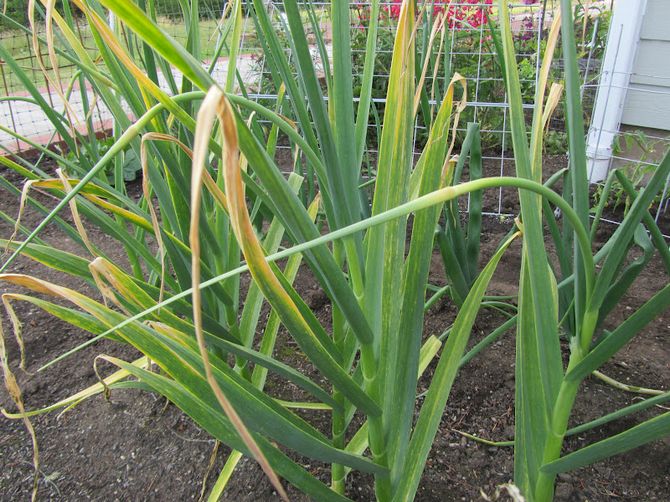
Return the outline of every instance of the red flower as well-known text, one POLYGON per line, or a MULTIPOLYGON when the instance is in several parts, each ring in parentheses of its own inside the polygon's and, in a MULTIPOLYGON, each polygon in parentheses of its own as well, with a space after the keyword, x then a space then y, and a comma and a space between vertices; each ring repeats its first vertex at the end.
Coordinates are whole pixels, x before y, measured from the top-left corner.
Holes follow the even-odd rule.
MULTIPOLYGON (((449 28, 459 30, 464 29, 464 30, 476 28, 487 22, 493 0, 436 0, 433 9, 433 14, 436 15, 441 12, 447 11, 447 24, 449 28)), ((390 0, 390 2, 384 5, 383 10, 392 18, 398 19, 400 13, 402 0, 390 0)))

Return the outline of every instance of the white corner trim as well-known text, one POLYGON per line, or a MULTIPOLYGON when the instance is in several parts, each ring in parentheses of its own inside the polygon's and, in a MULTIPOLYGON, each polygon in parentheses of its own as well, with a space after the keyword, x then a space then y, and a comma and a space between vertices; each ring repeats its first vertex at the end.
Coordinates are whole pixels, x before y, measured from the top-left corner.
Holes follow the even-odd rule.
POLYGON ((639 43, 640 32, 648 0, 618 0, 614 5, 596 101, 587 140, 587 149, 589 181, 596 182, 606 178, 609 169, 612 153, 612 144, 619 128, 631 75, 639 43))

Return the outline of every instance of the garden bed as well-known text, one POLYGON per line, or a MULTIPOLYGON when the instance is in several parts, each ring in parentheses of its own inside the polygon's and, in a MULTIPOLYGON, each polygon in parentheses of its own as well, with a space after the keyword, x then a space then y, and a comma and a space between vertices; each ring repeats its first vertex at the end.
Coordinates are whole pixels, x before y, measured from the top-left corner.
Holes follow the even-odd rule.
MULTIPOLYGON (((215 442, 175 407, 156 395, 126 390, 113 392, 109 401, 98 395, 59 417, 54 413, 33 419, 40 447, 40 493, 42 499, 67 500, 198 500, 215 442)), ((512 479, 513 467, 512 448, 484 445, 459 435, 455 429, 498 441, 512 439, 514 412, 514 340, 510 332, 464 367, 457 377, 416 497, 424 501, 479 500, 481 491, 492 496, 497 486, 512 479)), ((28 374, 18 371, 18 350, 5 317, 4 325, 11 365, 16 369, 28 408, 32 409, 52 403, 96 382, 92 359, 101 352, 129 359, 137 357, 133 350, 104 340, 43 372, 34 373, 41 365, 87 339, 87 335, 27 304, 15 305, 24 326, 28 374)), ((665 439, 559 477, 556 490, 556 500, 668 500, 670 496, 670 439, 665 439)), ((603 373, 625 383, 660 389, 670 389, 670 312, 666 312, 647 327, 632 350, 624 349, 602 369, 603 373)), ((29 500, 32 483, 31 444, 21 422, 2 419, 0 423, 1 492, 5 500, 29 500)), ((587 378, 578 396, 571 425, 582 423, 635 402, 638 395, 617 390, 593 378, 587 378)), ((255 461, 241 461, 224 495, 224 500, 251 501, 278 499, 255 461)), ((655 258, 638 278, 620 307, 611 314, 608 322, 617 325, 667 282, 662 264, 655 258)), ((330 304, 305 266, 295 281, 298 290, 325 327, 330 326, 330 304)), ((520 242, 507 251, 488 291, 496 294, 514 294, 518 280, 520 242)), ((653 411, 616 421, 568 440, 565 448, 572 450, 623 430, 650 416, 653 411)), ((482 262, 488 261, 512 222, 485 217, 482 239, 482 262)), ((446 300, 432 306, 425 318, 425 336, 441 334, 452 322, 456 312, 446 300)), ((295 348, 287 334, 281 330, 275 355, 313 378, 317 373, 295 348)), ((13 271, 34 275, 75 288, 83 287, 78 281, 21 259, 13 267, 13 271)), ((348 480, 347 495, 356 500, 373 500, 372 478, 353 472, 348 480)), ((484 310, 477 319, 470 344, 478 341, 501 323, 500 315, 484 310)), ((295 400, 304 397, 297 387, 269 377, 267 389, 272 396, 295 400)), ((51 226, 41 236, 60 248, 82 253, 51 226)), ((216 455, 207 486, 211 485, 224 463, 229 448, 220 446, 216 455)), ((18 201, 2 190, 0 194, 0 210, 15 215, 18 201)), ((328 413, 310 412, 310 421, 325 432, 331 427, 328 413)), ((330 474, 325 465, 304 460, 309 470, 327 483, 330 474)), ((441 259, 434 255, 430 282, 444 284, 441 259)), ((104 249, 106 236, 89 227, 90 238, 104 249)), ((40 220, 37 215, 28 211, 23 223, 32 229, 40 220)), ((422 392, 432 376, 433 363, 418 386, 422 392)), ((502 200, 514 211, 516 202, 512 193, 502 200)), ((564 165, 564 157, 547 159, 547 165, 564 165)), ((12 229, 4 222, 0 227, 2 237, 10 236, 12 229)), ((1 394, 2 406, 12 408, 4 388, 1 394)), ((289 491, 292 500, 306 500, 300 493, 289 491)), ((115 258, 121 255, 113 249, 105 249, 115 258)), ((129 189, 139 194, 139 185, 132 184, 129 189)))

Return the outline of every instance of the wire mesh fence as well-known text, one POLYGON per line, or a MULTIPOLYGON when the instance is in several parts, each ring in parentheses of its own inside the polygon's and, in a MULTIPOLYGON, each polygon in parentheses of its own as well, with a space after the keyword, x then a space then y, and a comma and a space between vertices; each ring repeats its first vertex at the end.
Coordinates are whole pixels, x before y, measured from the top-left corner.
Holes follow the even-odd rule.
MULTIPOLYGON (((434 1, 422 10, 417 36, 422 52, 418 58, 420 75, 426 61, 430 61, 423 83, 426 93, 420 105, 415 127, 415 141, 419 152, 426 135, 426 122, 455 71, 467 80, 467 107, 461 118, 458 134, 464 134, 467 121, 480 123, 484 152, 485 175, 509 175, 514 171, 508 115, 508 105, 500 64, 491 32, 495 25, 496 12, 491 0, 434 1), (431 38, 433 24, 439 15, 447 27, 431 38)), ((111 114, 78 71, 78 63, 67 50, 50 59, 46 49, 44 23, 37 14, 37 41, 31 36, 26 18, 17 24, 5 20, 0 36, 0 44, 28 74, 47 102, 83 133, 111 131, 111 114)), ((4 153, 21 153, 39 146, 57 147, 59 139, 50 121, 28 95, 25 84, 11 72, 5 60, 0 65, 0 108, 0 145, 4 153)), ((521 0, 511 5, 511 21, 525 108, 532 109, 541 56, 549 28, 558 9, 558 2, 521 0)), ((602 57, 607 39, 610 9, 602 1, 587 6, 576 4, 575 28, 583 80, 582 96, 588 125, 600 81, 602 57)), ((374 175, 378 141, 385 108, 394 104, 385 101, 395 24, 400 3, 392 0, 381 2, 368 139, 366 147, 366 175, 374 175)), ((265 61, 263 42, 257 35, 251 5, 244 8, 245 18, 237 67, 238 90, 272 108, 277 108, 281 93, 265 61)), ((219 82, 224 82, 227 73, 228 47, 217 53, 217 42, 225 35, 222 21, 228 3, 223 0, 200 0, 199 41, 203 64, 219 82)), ((325 88, 328 84, 331 55, 330 3, 325 1, 300 2, 301 14, 319 78, 325 88)), ((365 57, 370 3, 354 1, 351 5, 351 35, 354 76, 354 100, 358 96, 365 57)), ((185 25, 189 20, 177 0, 156 0, 151 14, 162 29, 184 45, 188 43, 185 25)), ((550 123, 545 146, 550 171, 567 166, 563 115, 559 105, 550 123)), ((510 217, 515 211, 504 188, 494 197, 485 198, 485 214, 510 217)), ((92 32, 84 19, 72 14, 82 46, 94 60, 99 54, 92 32)), ((266 3, 279 36, 289 28, 281 2, 270 1, 266 3)), ((158 73, 159 85, 168 92, 179 91, 182 75, 166 68, 158 73)), ((280 140, 277 149, 287 168, 301 159, 293 159, 289 144, 280 140)), ((140 52, 137 42, 110 18, 112 25, 131 51, 140 52)), ((550 81, 560 82, 562 62, 559 49, 553 64, 550 81)), ((668 207, 667 192, 658 204, 657 217, 668 207)), ((613 162, 634 162, 619 151, 613 157, 613 162)), ((635 165, 653 166, 653 158, 642 158, 635 165)), ((57 49, 62 42, 56 30, 55 42, 57 49)), ((291 62, 291 48, 286 44, 285 49, 291 62)))
MULTIPOLYGON (((670 135, 665 131, 624 126, 616 130, 601 129, 598 133, 605 133, 614 138, 609 146, 611 150, 607 163, 607 171, 611 172, 615 169, 621 170, 636 188, 643 186, 657 168, 659 163, 670 149, 670 135)), ((666 238, 670 238, 670 178, 668 178, 661 192, 657 197, 650 209, 654 220, 658 223, 666 238)), ((618 212, 626 211, 632 202, 625 192, 622 186, 615 181, 612 186, 609 205, 610 209, 610 216, 603 217, 602 221, 615 225, 619 224, 618 212)), ((606 182, 601 181, 596 184, 596 191, 600 191, 606 182)), ((597 129, 597 123, 592 127, 597 129)), ((598 144, 596 139, 596 149, 598 144)))

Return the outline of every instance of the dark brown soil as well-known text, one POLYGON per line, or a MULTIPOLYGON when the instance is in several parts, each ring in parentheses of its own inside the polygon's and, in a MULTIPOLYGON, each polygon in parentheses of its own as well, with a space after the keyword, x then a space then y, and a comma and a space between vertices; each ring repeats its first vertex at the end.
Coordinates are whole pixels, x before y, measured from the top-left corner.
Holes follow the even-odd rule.
MULTIPOLYGON (((33 419, 41 453, 40 495, 43 500, 197 500, 215 443, 176 408, 155 395, 130 390, 113 392, 110 402, 98 395, 61 416, 55 413, 33 419)), ((422 501, 482 500, 480 490, 492 496, 497 486, 513 478, 512 449, 491 447, 464 438, 453 430, 460 430, 495 440, 507 440, 513 437, 514 339, 510 332, 461 370, 449 399, 416 499, 422 501)), ((133 358, 133 350, 104 341, 45 371, 34 373, 41 365, 87 339, 87 335, 26 304, 16 304, 18 316, 23 320, 28 373, 18 371, 18 350, 5 317, 4 324, 11 366, 15 368, 29 409, 48 405, 97 381, 93 369, 94 356, 103 353, 133 358)), ((555 499, 563 501, 670 500, 670 437, 630 452, 559 477, 555 499)), ((639 335, 639 343, 626 347, 602 372, 623 382, 661 389, 670 389, 670 312, 666 312, 639 335)), ((29 500, 32 482, 31 443, 21 421, 0 419, 0 493, 3 500, 29 500)), ((593 378, 587 378, 579 394, 571 423, 575 425, 635 402, 640 396, 617 390, 593 378)), ((256 463, 243 459, 235 473, 223 499, 238 501, 268 501, 278 499, 256 463)), ((669 280, 659 261, 654 260, 635 283, 620 309, 611 314, 610 324, 617 324, 669 280)), ((490 288, 490 294, 515 294, 520 259, 518 244, 505 255, 490 288)), ((308 271, 301 270, 295 285, 326 327, 330 320, 330 306, 308 271)), ((567 441, 566 452, 616 433, 660 410, 620 420, 567 441)), ((445 300, 432 307, 425 319, 426 335, 440 335, 453 321, 455 309, 445 300)), ((483 261, 488 259, 512 222, 487 217, 482 242, 483 261)), ((83 288, 77 281, 20 259, 12 269, 76 288, 83 288)), ((276 355, 309 374, 315 371, 300 357, 285 332, 280 335, 276 355)), ((371 478, 354 474, 350 476, 346 495, 361 501, 373 500, 371 478)), ((473 345, 502 322, 499 314, 485 310, 478 317, 472 339, 473 345)), ((270 378, 268 388, 276 397, 301 398, 297 388, 270 378)), ((41 237, 57 246, 84 253, 55 230, 49 227, 41 237)), ((17 210, 17 199, 0 190, 0 209, 13 216, 17 210)), ((438 256, 433 257, 432 283, 443 284, 445 276, 438 256)), ((220 447, 207 486, 211 485, 229 450, 220 447)), ((91 238, 116 257, 119 253, 105 241, 105 236, 90 229, 91 238)), ((326 431, 330 427, 328 415, 312 413, 309 420, 326 431)), ((309 469, 325 481, 330 476, 324 465, 307 461, 309 469)), ((503 198, 504 209, 515 212, 517 198, 511 193, 503 198)), ((28 212, 23 223, 32 229, 40 217, 28 212)), ((4 222, 0 227, 0 235, 5 238, 13 231, 4 222)), ((424 391, 432 372, 431 366, 419 385, 424 391)), ((12 408, 4 390, 0 394, 2 405, 12 408)), ((486 204, 494 204, 498 194, 486 194, 486 204)), ((559 169, 565 158, 550 159, 559 169)), ((291 490, 292 500, 306 500, 291 490)))

